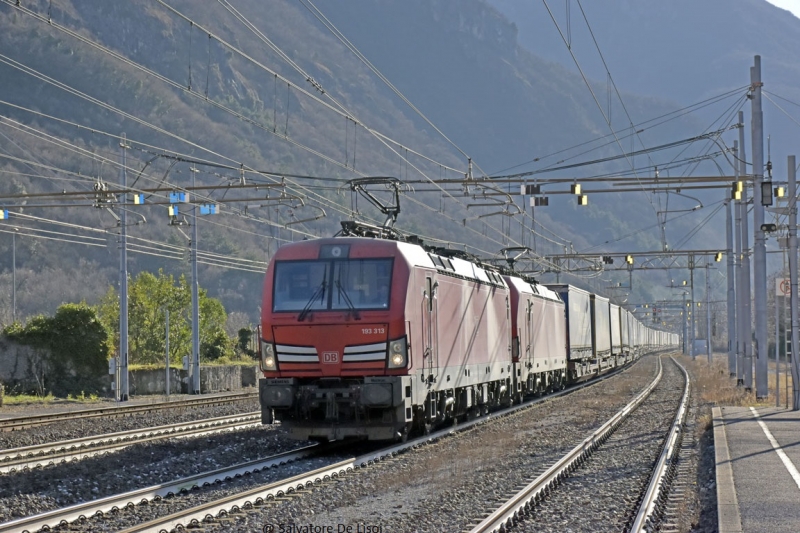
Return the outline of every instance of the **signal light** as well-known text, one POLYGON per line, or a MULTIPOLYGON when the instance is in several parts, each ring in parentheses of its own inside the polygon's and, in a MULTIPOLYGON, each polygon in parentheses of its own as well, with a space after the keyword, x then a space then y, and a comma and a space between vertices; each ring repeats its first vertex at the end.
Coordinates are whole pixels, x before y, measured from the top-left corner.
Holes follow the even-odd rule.
POLYGON ((743 182, 739 181, 734 181, 736 182, 732 182, 732 186, 731 197, 734 200, 741 200, 743 188, 743 182))
POLYGON ((773 205, 773 194, 772 181, 764 181, 761 185, 761 196, 762 194, 761 203, 764 206, 769 206, 773 205))
POLYGON ((531 207, 548 206, 549 204, 549 198, 545 196, 546 197, 533 197, 530 199, 530 203, 531 207))
POLYGON ((762 224, 760 228, 763 232, 773 232, 777 231, 777 224, 771 223, 765 223, 767 224, 762 224))

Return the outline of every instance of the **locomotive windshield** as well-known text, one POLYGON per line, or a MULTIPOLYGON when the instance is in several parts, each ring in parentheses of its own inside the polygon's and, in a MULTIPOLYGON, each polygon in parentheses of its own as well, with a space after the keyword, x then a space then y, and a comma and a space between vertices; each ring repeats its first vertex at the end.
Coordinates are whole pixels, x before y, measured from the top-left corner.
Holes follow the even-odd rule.
POLYGON ((348 260, 280 261, 276 263, 273 291, 273 312, 297 312, 321 310, 388 310, 392 268, 392 259, 354 259, 348 260))

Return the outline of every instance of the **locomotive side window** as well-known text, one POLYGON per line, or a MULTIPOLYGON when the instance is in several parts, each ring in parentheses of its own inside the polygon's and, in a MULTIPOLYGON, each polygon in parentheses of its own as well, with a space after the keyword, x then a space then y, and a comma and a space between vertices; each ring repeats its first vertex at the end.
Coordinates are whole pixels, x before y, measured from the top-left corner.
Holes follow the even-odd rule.
POLYGON ((294 312, 328 310, 355 310, 388 309, 390 300, 391 279, 393 259, 346 259, 340 260, 290 261, 276 261, 273 291, 273 312, 294 312))

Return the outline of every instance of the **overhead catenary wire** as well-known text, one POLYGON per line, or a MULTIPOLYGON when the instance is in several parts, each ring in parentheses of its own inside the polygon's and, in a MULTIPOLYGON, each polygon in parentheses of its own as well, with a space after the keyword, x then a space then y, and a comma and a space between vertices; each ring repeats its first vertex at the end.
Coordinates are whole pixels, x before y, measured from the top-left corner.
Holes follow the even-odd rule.
MULTIPOLYGON (((0 225, 0 232, 13 233, 24 236, 61 242, 99 247, 107 247, 107 237, 94 237, 47 230, 14 224, 0 225)), ((262 273, 266 268, 266 262, 198 250, 199 263, 215 266, 262 273)), ((141 241, 148 244, 140 244, 136 242, 128 242, 131 252, 173 259, 184 260, 189 246, 181 247, 139 237, 131 236, 132 241, 141 241)), ((102 233, 107 233, 106 230, 57 221, 29 215, 24 216, 28 218, 48 223, 65 226, 87 232, 102 233)))
POLYGON ((442 131, 389 80, 337 27, 309 0, 299 0, 300 4, 305 7, 344 45, 410 108, 463 156, 468 160, 472 159, 465 151, 454 142, 442 131))
MULTIPOLYGON (((635 125, 636 132, 640 133, 678 119, 737 94, 741 95, 750 86, 748 85, 721 94, 671 112, 666 113, 654 118, 646 120, 635 125)), ((628 138, 634 133, 623 134, 621 130, 616 131, 567 147, 497 171, 490 173, 490 176, 499 175, 510 170, 537 162, 614 137, 615 132, 622 141, 628 138)), ((607 146, 615 144, 613 139, 602 144, 555 162, 551 166, 559 165, 565 162, 607 146)))
MULTIPOLYGON (((69 172, 69 171, 48 165, 44 165, 40 163, 33 161, 28 161, 20 160, 20 162, 25 162, 23 163, 39 166, 46 168, 55 172, 69 172)), ((59 139, 59 142, 69 144, 78 150, 83 156, 88 157, 96 157, 96 154, 90 153, 86 150, 71 144, 59 139)), ((112 159, 104 159, 104 163, 105 162, 112 166, 117 167, 121 166, 116 160, 112 159)), ((128 166, 126 170, 137 172, 137 169, 128 166)), ((179 186, 174 185, 174 190, 186 190, 179 186)), ((261 220, 256 217, 249 217, 250 218, 257 221, 264 223, 265 221, 261 220)), ((213 198, 207 197, 205 199, 210 202, 213 202, 213 198)), ((290 230, 296 232, 303 234, 304 232, 294 229, 290 230)), ((31 128, 24 125, 20 125, 25 128, 31 128)), ((155 181, 155 178, 147 178, 150 179, 155 181)), ((136 192, 136 189, 132 189, 132 191, 136 192)), ((131 142, 130 138, 127 142, 131 142)), ((113 137, 118 138, 117 135, 113 137)))
MULTIPOLYGON (((112 111, 117 112, 126 118, 132 118, 137 122, 148 127, 151 127, 160 133, 164 133, 196 148, 200 148, 222 158, 221 154, 206 149, 197 144, 170 133, 146 121, 133 117, 127 113, 112 106, 103 103, 98 100, 57 81, 33 71, 35 77, 47 82, 52 83, 58 87, 65 90, 71 94, 79 96, 99 105, 104 108, 112 111)), ((10 59, 12 66, 16 66, 25 72, 30 74, 30 69, 10 59)), ((3 60, 4 56, 0 53, 0 62, 5 62, 3 60)), ((98 48, 99 45, 89 42, 89 43, 98 48)), ((291 231, 303 233, 296 229, 292 229, 291 231)), ((333 163, 339 164, 337 161, 333 163)), ((148 70, 143 67, 140 68, 148 70)))
POLYGON ((313 179, 313 178, 312 177, 312 179, 313 179))
MULTIPOLYGON (((542 0, 551 18, 563 40, 576 66, 596 105, 610 130, 614 133, 614 129, 611 125, 610 120, 604 111, 593 90, 576 57, 572 48, 568 43, 546 0, 542 0)), ((615 132, 614 134, 615 140, 621 151, 625 153, 620 141, 615 132)), ((656 215, 657 215, 657 209, 648 195, 647 199, 656 215)), ((635 166, 631 160, 625 157, 632 169, 635 166)), ((637 180, 639 176, 635 176, 637 180)))
MULTIPOLYGON (((228 11, 234 15, 236 19, 274 51, 282 57, 319 91, 339 108, 354 120, 361 124, 366 131, 374 135, 374 130, 366 125, 363 121, 358 120, 344 105, 332 96, 329 92, 325 91, 321 84, 315 80, 281 50, 270 40, 251 22, 225 0, 218 0, 228 11)), ((390 146, 384 141, 382 137, 377 137, 387 148, 393 152, 410 167, 430 182, 435 184, 435 182, 430 178, 416 165, 408 161, 407 155, 405 156, 400 152, 404 150, 407 152, 408 148, 401 146, 402 150, 400 151, 390 146)), ((457 203, 466 208, 465 204, 452 195, 446 192, 443 188, 439 187, 439 189, 457 203)), ((166 5, 163 0, 159 0, 160 3, 166 5)), ((177 11, 173 9, 173 12, 177 13, 177 11)), ((188 20, 185 16, 180 15, 188 20)), ((496 228, 492 228, 497 232, 496 228)))

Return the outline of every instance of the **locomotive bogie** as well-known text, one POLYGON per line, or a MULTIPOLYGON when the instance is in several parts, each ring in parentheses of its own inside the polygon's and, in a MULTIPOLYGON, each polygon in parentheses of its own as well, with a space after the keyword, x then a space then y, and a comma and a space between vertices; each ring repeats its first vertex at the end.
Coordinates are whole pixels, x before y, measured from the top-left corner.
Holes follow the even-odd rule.
POLYGON ((412 378, 407 376, 365 377, 361 379, 322 378, 318 380, 304 380, 280 378, 260 380, 260 397, 262 410, 275 410, 286 423, 290 436, 303 440, 337 440, 347 438, 358 438, 376 440, 389 440, 401 437, 405 428, 411 424, 413 415, 411 398, 412 378))

